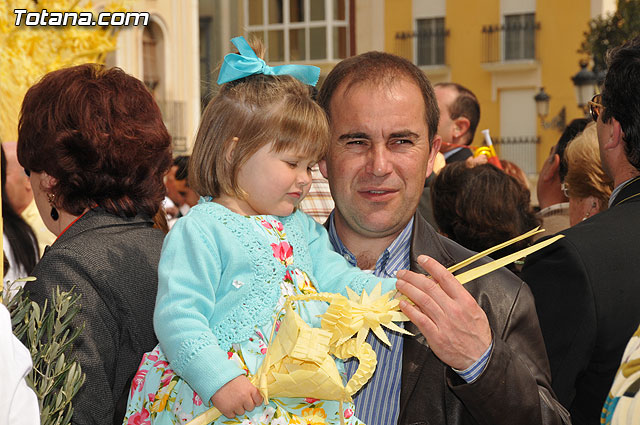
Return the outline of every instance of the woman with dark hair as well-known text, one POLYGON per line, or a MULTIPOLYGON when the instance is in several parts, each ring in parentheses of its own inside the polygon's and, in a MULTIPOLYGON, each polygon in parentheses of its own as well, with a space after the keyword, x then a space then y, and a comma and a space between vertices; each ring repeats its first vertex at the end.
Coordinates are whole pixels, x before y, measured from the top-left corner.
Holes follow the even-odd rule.
POLYGON ((9 201, 6 192, 6 160, 4 148, 1 149, 1 179, 3 234, 4 268, 4 287, 10 290, 9 295, 18 288, 11 285, 16 279, 28 276, 31 272, 39 258, 38 246, 32 229, 13 209, 9 201))
POLYGON ((159 210, 165 192, 163 177, 171 163, 171 144, 158 107, 143 83, 116 68, 108 69, 92 63, 50 72, 27 92, 22 105, 18 141, 18 159, 29 175, 37 207, 47 227, 58 237, 32 271, 37 280, 24 286, 41 306, 47 298, 50 304, 56 286, 66 291, 74 288, 81 296, 81 310, 72 323, 73 328, 84 327, 72 350, 86 375, 86 382, 74 399, 73 423, 110 424, 122 422, 129 386, 144 353, 153 349, 157 343, 154 333, 152 317, 157 288, 157 267, 164 234, 153 226, 153 218, 159 210))
MULTIPOLYGON (((490 164, 484 164, 469 168, 463 161, 447 165, 438 175, 431 187, 434 216, 441 232, 451 239, 472 250, 479 252, 518 236, 540 225, 530 205, 530 192, 516 179, 490 164)), ((517 251, 531 244, 531 237, 496 252, 491 256, 498 258, 517 251)), ((518 272, 520 267, 511 263, 508 267, 511 271, 518 272)))

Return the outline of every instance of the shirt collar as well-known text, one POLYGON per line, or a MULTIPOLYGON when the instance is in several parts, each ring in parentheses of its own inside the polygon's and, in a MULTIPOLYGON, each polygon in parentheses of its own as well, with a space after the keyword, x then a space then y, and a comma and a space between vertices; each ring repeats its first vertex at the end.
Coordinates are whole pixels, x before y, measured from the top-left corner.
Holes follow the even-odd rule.
POLYGON ((635 180, 636 180, 640 177, 636 176, 635 176, 623 182, 614 189, 611 194, 609 198, 608 205, 609 208, 611 208, 620 192, 630 183, 635 180))
POLYGON ((464 148, 462 147, 458 147, 456 148, 455 148, 443 153, 444 158, 447 159, 464 148))
MULTIPOLYGON (((375 275, 381 277, 395 277, 395 273, 399 270, 404 269, 408 269, 410 265, 410 256, 411 236, 414 220, 413 216, 400 234, 394 240, 383 252, 377 260, 374 272, 375 275)), ((335 251, 342 255, 351 265, 356 266, 357 262, 356 258, 346 247, 340 239, 336 231, 334 221, 334 210, 329 217, 329 227, 328 231, 330 241, 333 246, 335 251)))

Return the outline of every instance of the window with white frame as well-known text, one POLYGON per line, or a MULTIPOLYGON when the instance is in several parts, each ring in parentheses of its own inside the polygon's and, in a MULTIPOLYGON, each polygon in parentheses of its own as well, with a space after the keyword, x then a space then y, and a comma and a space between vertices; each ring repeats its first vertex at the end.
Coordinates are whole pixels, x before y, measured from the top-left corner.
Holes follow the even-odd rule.
POLYGON ((504 60, 535 59, 535 34, 536 26, 534 13, 527 13, 523 14, 504 15, 504 60))
POLYGON ((244 0, 244 25, 249 37, 255 36, 263 40, 267 50, 265 59, 270 62, 307 62, 330 61, 342 59, 348 56, 349 37, 348 24, 349 0, 244 0))
POLYGON ((417 58, 418 65, 441 65, 445 64, 445 38, 446 34, 443 17, 432 18, 416 19, 416 26, 417 58))

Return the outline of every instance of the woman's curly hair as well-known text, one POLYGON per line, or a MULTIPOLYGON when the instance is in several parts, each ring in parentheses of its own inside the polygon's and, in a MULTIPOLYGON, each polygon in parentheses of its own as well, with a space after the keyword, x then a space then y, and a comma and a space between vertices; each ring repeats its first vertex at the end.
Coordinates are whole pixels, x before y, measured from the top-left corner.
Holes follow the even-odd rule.
POLYGON ((159 209, 165 193, 163 178, 171 163, 171 138, 163 122, 161 112, 151 94, 142 82, 117 68, 108 68, 95 64, 85 64, 48 73, 26 93, 21 110, 18 140, 18 160, 25 168, 34 172, 45 172, 56 180, 48 191, 55 195, 55 206, 76 216, 87 208, 98 206, 111 213, 123 216, 142 214, 152 217, 159 209))

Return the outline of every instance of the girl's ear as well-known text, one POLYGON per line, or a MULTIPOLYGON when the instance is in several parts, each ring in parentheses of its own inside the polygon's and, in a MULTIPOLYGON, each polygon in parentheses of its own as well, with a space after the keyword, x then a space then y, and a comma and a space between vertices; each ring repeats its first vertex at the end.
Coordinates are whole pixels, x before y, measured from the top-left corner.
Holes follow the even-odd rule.
POLYGON ((232 163, 232 158, 233 152, 237 145, 238 139, 239 141, 238 137, 233 137, 231 141, 228 145, 225 151, 225 159, 229 165, 230 164, 232 163))

